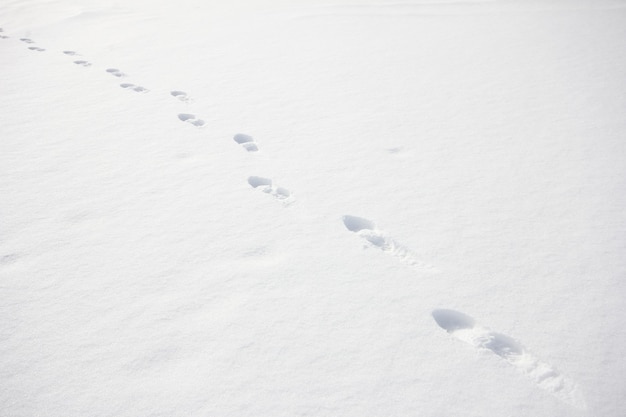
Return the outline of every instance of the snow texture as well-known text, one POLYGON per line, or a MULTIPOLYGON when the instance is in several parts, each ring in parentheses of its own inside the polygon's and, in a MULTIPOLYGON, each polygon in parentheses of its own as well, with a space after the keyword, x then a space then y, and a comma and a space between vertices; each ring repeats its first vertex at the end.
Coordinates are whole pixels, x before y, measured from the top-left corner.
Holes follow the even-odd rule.
POLYGON ((626 2, 619 0, 350 1, 270 0, 199 1, 10 0, 0 4, 0 395, 1 417, 313 416, 622 417, 626 406, 625 316, 626 276, 626 2))

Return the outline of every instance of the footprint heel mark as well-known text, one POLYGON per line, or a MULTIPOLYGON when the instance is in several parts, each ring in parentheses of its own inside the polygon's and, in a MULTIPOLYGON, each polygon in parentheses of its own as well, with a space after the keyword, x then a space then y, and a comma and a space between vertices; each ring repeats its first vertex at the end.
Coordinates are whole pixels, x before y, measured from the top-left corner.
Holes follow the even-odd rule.
POLYGON ((287 206, 295 201, 290 191, 286 188, 274 185, 272 180, 267 178, 256 176, 250 176, 248 180, 249 185, 256 189, 258 189, 265 193, 269 194, 275 198, 281 201, 287 206))
POLYGON ((197 127, 202 127, 206 124, 205 123, 202 119, 198 119, 195 115, 191 114, 181 113, 182 114, 178 114, 178 117, 181 121, 189 123, 197 127))
POLYGON ((141 93, 145 93, 149 91, 149 90, 143 87, 128 83, 123 83, 119 86, 125 89, 130 90, 141 93))
POLYGON ((244 134, 236 134, 233 139, 237 143, 241 145, 246 151, 251 152, 255 152, 259 151, 259 149, 256 143, 252 137, 248 135, 244 134))
POLYGON ((83 60, 77 60, 72 62, 74 63, 74 64, 86 67, 91 66, 91 63, 87 61, 83 60))
POLYGON ((186 92, 177 90, 174 90, 170 92, 171 95, 176 98, 183 102, 189 102, 192 100, 191 99, 186 92))
POLYGON ((32 46, 27 49, 39 52, 42 52, 46 50, 43 48, 32 46))
POLYGON ((399 243, 390 237, 383 231, 378 229, 373 221, 363 218, 349 215, 345 215, 342 219, 345 226, 348 230, 358 235, 372 246, 379 248, 384 252, 397 258, 407 264, 420 270, 426 270, 432 272, 439 272, 435 267, 420 260, 410 249, 399 243))
POLYGON ((454 310, 444 309, 436 309, 432 313, 435 322, 443 329, 456 338, 480 350, 490 351, 503 359, 529 378, 540 388, 546 391, 565 403, 581 409, 586 408, 585 401, 577 386, 553 367, 535 356, 524 347, 520 342, 509 336, 492 331, 488 328, 477 325, 474 319, 463 313, 454 310))
POLYGON ((123 77, 127 75, 125 74, 118 69, 114 68, 109 68, 105 70, 107 71, 106 72, 116 77, 123 77))

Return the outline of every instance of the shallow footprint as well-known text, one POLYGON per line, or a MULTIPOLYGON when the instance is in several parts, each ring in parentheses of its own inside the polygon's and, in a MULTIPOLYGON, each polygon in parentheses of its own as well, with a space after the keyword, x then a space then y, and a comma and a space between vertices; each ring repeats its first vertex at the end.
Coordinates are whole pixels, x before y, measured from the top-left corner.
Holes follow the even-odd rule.
POLYGON ((175 97, 181 101, 186 102, 187 102, 191 101, 190 97, 185 92, 177 90, 174 90, 169 93, 174 97, 175 97))
POLYGON ((45 51, 45 49, 44 48, 36 47, 30 47, 27 49, 40 52, 45 51))
POLYGON ((244 134, 237 134, 233 137, 234 141, 241 145, 246 151, 251 152, 255 152, 259 151, 259 149, 253 138, 251 136, 244 134))
POLYGON ((271 195, 275 198, 282 201, 286 205, 293 203, 294 200, 290 191, 283 187, 279 187, 274 185, 272 180, 267 178, 255 176, 248 177, 248 182, 253 188, 261 190, 263 192, 271 195))
POLYGON ((144 93, 148 92, 149 90, 143 87, 128 83, 123 83, 119 85, 121 86, 119 87, 137 92, 144 93))
POLYGON ((197 127, 201 127, 205 125, 205 122, 201 119, 196 118, 196 116, 192 114, 179 114, 178 117, 181 121, 189 123, 197 127))
POLYGON ((78 61, 73 61, 74 64, 80 65, 86 67, 91 66, 91 63, 87 61, 83 60, 76 60, 78 61))
POLYGON ((419 258, 408 248, 394 240, 381 230, 379 230, 373 222, 367 219, 355 216, 345 215, 342 219, 345 226, 348 230, 358 235, 370 244, 395 257, 407 264, 421 270, 426 270, 432 272, 438 272, 436 268, 419 260, 419 258))
POLYGON ((564 402, 579 408, 585 408, 585 402, 576 385, 565 377, 553 367, 547 363, 540 360, 531 353, 518 341, 506 335, 495 332, 485 327, 478 326, 473 318, 463 313, 454 310, 444 309, 437 309, 432 312, 433 318, 440 327, 456 338, 480 350, 488 350, 500 357, 531 379, 535 384, 564 402))
POLYGON ((32 39, 28 38, 20 38, 20 41, 27 43, 34 43, 34 41, 32 39))
POLYGON ((112 68, 108 68, 110 69, 106 69, 106 71, 116 77, 123 77, 127 74, 125 74, 118 69, 112 68))
POLYGON ((67 51, 63 51, 63 53, 70 56, 74 56, 78 55, 77 52, 69 50, 65 50, 67 51))

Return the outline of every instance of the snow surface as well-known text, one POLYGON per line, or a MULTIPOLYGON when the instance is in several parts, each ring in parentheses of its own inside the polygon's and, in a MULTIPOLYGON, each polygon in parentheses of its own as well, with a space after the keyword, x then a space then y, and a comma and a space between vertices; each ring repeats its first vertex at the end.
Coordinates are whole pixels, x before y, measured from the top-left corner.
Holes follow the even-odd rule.
POLYGON ((624 297, 626 293, 626 2, 619 0, 367 1, 227 1, 4 0, 0 5, 0 390, 1 416, 257 416, 424 416, 591 416, 622 417, 626 407, 626 341, 624 297))

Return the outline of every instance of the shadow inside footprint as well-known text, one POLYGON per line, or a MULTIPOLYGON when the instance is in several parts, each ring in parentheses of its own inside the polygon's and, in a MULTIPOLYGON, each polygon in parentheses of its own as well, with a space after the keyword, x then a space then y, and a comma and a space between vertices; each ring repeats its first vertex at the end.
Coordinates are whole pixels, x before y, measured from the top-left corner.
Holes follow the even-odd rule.
POLYGON ((146 88, 132 84, 128 83, 123 83, 119 86, 125 89, 128 89, 132 90, 136 92, 140 92, 144 93, 148 91, 146 88))
POLYGON ((237 143, 241 145, 246 151, 251 152, 257 152, 259 149, 253 138, 251 136, 244 134, 236 134, 233 139, 237 143))
POLYGON ((184 91, 174 90, 169 93, 174 97, 175 97, 184 102, 189 101, 189 97, 188 96, 184 91))
POLYGON ((179 120, 190 123, 191 124, 198 127, 204 126, 205 122, 201 119, 197 119, 195 115, 191 114, 179 114, 178 116, 179 120))
POLYGON ((257 188, 262 186, 271 188, 272 184, 272 180, 270 179, 256 176, 252 176, 248 178, 248 182, 253 188, 257 188))
POLYGON ((482 344, 482 347, 490 350, 497 355, 506 359, 524 354, 525 350, 519 342, 508 336, 498 333, 491 333, 489 339, 482 344))
POLYGON ((110 69, 106 69, 106 71, 116 77, 121 77, 125 76, 125 74, 119 70, 115 68, 108 68, 110 69))
POLYGON ((457 311, 445 309, 437 309, 432 312, 432 316, 440 327, 444 329, 449 333, 453 333, 455 331, 463 329, 472 329, 475 325, 475 320, 469 316, 457 311))
POLYGON ((343 218, 343 222, 347 229, 353 232, 358 232, 362 230, 374 230, 375 226, 373 222, 369 220, 355 216, 345 215, 343 218))

